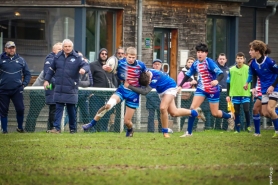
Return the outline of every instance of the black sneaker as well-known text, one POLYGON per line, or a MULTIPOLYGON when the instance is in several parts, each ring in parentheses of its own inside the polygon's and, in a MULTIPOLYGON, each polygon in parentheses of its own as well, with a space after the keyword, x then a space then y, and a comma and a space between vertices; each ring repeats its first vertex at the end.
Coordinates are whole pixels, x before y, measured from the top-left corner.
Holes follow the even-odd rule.
POLYGON ((73 134, 77 132, 74 130, 70 130, 70 134, 73 134))
POLYGON ((8 134, 8 131, 2 131, 3 134, 8 134))
POLYGON ((20 133, 24 133, 25 131, 22 129, 17 128, 16 131, 20 133))

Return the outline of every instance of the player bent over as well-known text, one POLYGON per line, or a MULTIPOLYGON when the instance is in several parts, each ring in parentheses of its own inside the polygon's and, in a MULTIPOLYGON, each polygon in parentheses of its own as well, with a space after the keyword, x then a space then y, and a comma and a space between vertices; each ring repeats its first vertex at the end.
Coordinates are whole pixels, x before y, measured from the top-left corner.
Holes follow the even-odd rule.
MULTIPOLYGON (((220 88, 218 82, 222 80, 223 76, 223 73, 213 60, 207 57, 208 53, 208 48, 206 44, 200 43, 195 47, 197 54, 197 59, 186 73, 185 77, 179 85, 179 91, 182 86, 193 74, 198 73, 198 81, 196 91, 194 95, 193 100, 191 105, 191 109, 195 109, 201 105, 206 98, 208 98, 210 108, 211 112, 214 117, 227 119, 229 125, 234 125, 234 120, 232 114, 227 113, 223 111, 219 110, 219 104, 220 88)), ((187 132, 184 136, 192 136, 193 125, 195 118, 194 116, 188 118, 188 125, 187 132)))
POLYGON ((145 86, 147 88, 140 88, 132 86, 125 82, 125 87, 127 87, 132 90, 141 94, 145 95, 153 89, 151 88, 155 88, 161 100, 160 107, 162 127, 162 131, 163 135, 166 139, 170 137, 168 133, 168 112, 172 117, 185 116, 191 116, 195 118, 199 115, 203 119, 205 119, 203 114, 200 108, 199 108, 195 110, 191 110, 182 108, 178 108, 176 107, 174 99, 177 93, 177 86, 175 81, 167 74, 161 71, 155 70, 156 69, 151 69, 147 72, 145 72, 140 75, 139 82, 141 86, 145 86))
MULTIPOLYGON (((131 119, 134 114, 137 107, 139 107, 139 94, 127 88, 126 89, 122 83, 117 89, 115 93, 111 96, 108 102, 102 107, 99 110, 91 122, 82 126, 85 131, 92 127, 96 124, 98 120, 100 120, 103 115, 110 110, 117 104, 124 100, 126 101, 126 110, 124 118, 124 123, 127 127, 126 137, 133 137, 133 131, 131 119)), ((144 63, 136 59, 136 48, 132 47, 128 47, 126 51, 126 57, 118 61, 117 72, 117 77, 122 81, 126 81, 133 86, 138 87, 140 86, 138 80, 141 73, 147 71, 146 67, 144 63)), ((110 66, 104 64, 103 69, 108 72, 112 70, 110 66)))

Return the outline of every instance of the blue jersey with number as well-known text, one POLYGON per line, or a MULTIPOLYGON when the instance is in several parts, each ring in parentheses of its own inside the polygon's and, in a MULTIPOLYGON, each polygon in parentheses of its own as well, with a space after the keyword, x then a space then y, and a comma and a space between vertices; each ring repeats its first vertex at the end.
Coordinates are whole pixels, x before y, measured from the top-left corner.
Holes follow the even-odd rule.
POLYGON ((212 81, 216 79, 219 74, 223 73, 223 72, 212 59, 208 58, 207 58, 203 61, 196 60, 191 67, 186 73, 186 75, 190 77, 191 76, 197 73, 198 75, 198 80, 197 89, 199 89, 205 92, 210 93, 214 93, 219 92, 220 88, 219 89, 219 85, 213 86, 211 84, 212 81))
MULTIPOLYGON (((266 56, 265 57, 262 63, 259 64, 256 59, 253 59, 249 67, 249 75, 252 76, 253 76, 253 74, 259 77, 261 84, 261 90, 262 94, 266 94, 268 88, 273 84, 277 77, 278 71, 278 66, 275 61, 270 58, 266 56)), ((274 88, 274 92, 278 92, 278 86, 277 84, 274 88)))
POLYGON ((149 70, 152 74, 151 83, 149 84, 150 86, 151 87, 156 89, 157 93, 162 93, 166 91, 168 89, 172 88, 176 88, 176 83, 168 74, 158 70, 153 69, 149 69, 149 70))
POLYGON ((129 64, 126 59, 127 58, 124 58, 118 61, 117 74, 117 75, 119 79, 125 81, 125 80, 131 85, 135 87, 139 87, 140 85, 138 80, 140 76, 141 73, 146 71, 147 69, 144 63, 138 60, 134 60, 136 61, 132 64, 129 64))

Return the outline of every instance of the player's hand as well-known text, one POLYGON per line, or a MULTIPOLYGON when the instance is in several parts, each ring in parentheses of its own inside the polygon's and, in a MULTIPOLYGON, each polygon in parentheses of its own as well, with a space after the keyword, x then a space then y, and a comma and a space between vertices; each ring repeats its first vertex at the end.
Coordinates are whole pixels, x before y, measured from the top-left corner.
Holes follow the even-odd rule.
POLYGON ((49 82, 48 81, 44 81, 44 84, 43 85, 45 90, 49 89, 47 87, 49 86, 49 82))
POLYGON ((227 96, 226 99, 227 102, 230 102, 231 101, 230 96, 227 96))
POLYGON ((190 85, 194 85, 198 83, 197 82, 196 80, 192 80, 190 83, 192 84, 190 85))
POLYGON ((252 92, 253 97, 255 97, 256 93, 256 89, 254 88, 253 87, 252 92))
POLYGON ((104 70, 108 72, 109 72, 113 69, 108 65, 104 65, 102 66, 103 70, 104 70))
POLYGON ((125 79, 124 86, 124 87, 128 88, 129 84, 125 79))
POLYGON ((267 89, 267 94, 272 94, 274 90, 274 88, 275 87, 271 86, 267 89))
POLYGON ((83 75, 84 74, 87 72, 82 68, 79 70, 79 73, 83 75))
POLYGON ((177 90, 177 94, 180 94, 181 92, 182 87, 178 86, 177 90))
POLYGON ((211 85, 214 86, 216 86, 218 84, 218 80, 213 80, 212 82, 211 80, 211 85))
POLYGON ((243 86, 244 90, 248 90, 248 83, 247 83, 243 86))

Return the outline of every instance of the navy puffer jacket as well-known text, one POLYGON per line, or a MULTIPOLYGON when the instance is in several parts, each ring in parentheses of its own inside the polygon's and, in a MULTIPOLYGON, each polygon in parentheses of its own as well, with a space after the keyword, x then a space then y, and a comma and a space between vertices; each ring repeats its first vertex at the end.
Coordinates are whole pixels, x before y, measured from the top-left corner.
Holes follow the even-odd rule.
MULTIPOLYGON (((54 100, 54 96, 55 80, 55 74, 51 79, 49 83, 53 84, 52 85, 52 90, 45 90, 45 97, 46 103, 47 105, 54 104, 55 104, 54 100)), ((44 79, 46 75, 48 70, 49 70, 49 68, 53 62, 55 55, 55 53, 54 52, 50 52, 52 53, 48 54, 45 60, 44 67, 44 79)))
POLYGON ((50 82, 55 72, 55 79, 54 100, 55 102, 60 103, 76 104, 78 101, 78 95, 79 75, 79 71, 82 67, 87 73, 89 70, 89 64, 82 60, 81 56, 79 56, 74 50, 69 54, 67 58, 62 50, 55 56, 53 61, 49 69, 46 74, 45 79, 46 81, 50 82))

